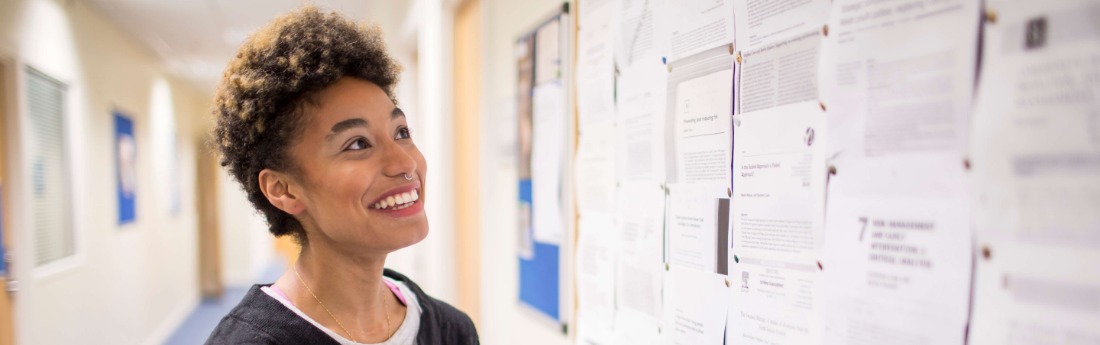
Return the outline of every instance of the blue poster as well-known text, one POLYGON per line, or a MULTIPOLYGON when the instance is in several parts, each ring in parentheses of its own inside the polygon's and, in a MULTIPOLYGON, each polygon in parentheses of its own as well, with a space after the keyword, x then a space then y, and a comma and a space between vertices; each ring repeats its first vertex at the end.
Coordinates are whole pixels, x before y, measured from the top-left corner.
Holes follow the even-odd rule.
POLYGON ((119 224, 126 224, 134 221, 136 216, 135 203, 137 175, 137 146, 134 136, 132 119, 119 112, 114 112, 115 132, 115 144, 117 175, 118 213, 119 224))

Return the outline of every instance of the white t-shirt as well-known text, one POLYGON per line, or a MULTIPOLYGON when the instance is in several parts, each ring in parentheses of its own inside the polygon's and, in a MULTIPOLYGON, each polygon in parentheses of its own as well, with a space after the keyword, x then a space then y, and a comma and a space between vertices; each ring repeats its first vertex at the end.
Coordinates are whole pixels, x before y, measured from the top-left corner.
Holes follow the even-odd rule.
POLYGON ((327 334, 342 345, 415 345, 417 335, 419 331, 421 310, 416 297, 403 282, 393 280, 388 277, 382 277, 399 289, 401 299, 406 303, 406 314, 404 319, 392 336, 383 343, 369 344, 354 342, 325 327, 304 313, 280 293, 268 286, 262 287, 261 290, 271 297, 275 299, 302 318, 327 334))

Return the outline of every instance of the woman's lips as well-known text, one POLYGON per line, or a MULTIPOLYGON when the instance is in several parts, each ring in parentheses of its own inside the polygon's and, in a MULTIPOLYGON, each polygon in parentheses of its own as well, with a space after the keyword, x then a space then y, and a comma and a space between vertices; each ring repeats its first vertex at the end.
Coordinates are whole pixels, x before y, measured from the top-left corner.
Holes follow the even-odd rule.
MULTIPOLYGON (((407 194, 407 196, 402 196, 394 197, 394 203, 392 206, 382 207, 380 203, 372 207, 373 210, 395 218, 403 218, 422 214, 423 210, 423 203, 417 190, 401 194, 407 194), (403 203, 398 202, 397 198, 405 198, 403 203)), ((390 197, 387 197, 384 202, 388 205, 390 197)))
POLYGON ((369 208, 397 218, 411 216, 423 212, 423 203, 420 193, 420 184, 417 180, 416 182, 392 189, 372 203, 369 208))
POLYGON ((404 195, 404 199, 408 199, 412 196, 403 194, 414 192, 414 191, 418 194, 421 185, 419 181, 412 181, 411 183, 407 183, 403 185, 395 187, 382 194, 376 200, 369 202, 370 208, 376 209, 390 207, 396 205, 398 200, 397 197, 400 195, 404 195))
POLYGON ((415 188, 409 191, 390 195, 384 198, 372 205, 372 208, 379 210, 390 209, 400 209, 408 207, 419 200, 419 193, 415 188))

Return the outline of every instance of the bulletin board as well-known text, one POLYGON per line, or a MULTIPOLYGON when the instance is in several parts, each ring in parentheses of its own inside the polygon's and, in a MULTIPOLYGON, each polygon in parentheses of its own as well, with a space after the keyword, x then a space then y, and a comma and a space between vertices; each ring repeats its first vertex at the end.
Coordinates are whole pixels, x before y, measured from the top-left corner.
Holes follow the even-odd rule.
MULTIPOLYGON (((667 344, 756 345, 904 343, 923 344, 1100 343, 1100 269, 1100 72, 1100 2, 1089 0, 1042 2, 1015 0, 808 0, 804 1, 666 0, 577 0, 573 79, 562 88, 576 90, 576 131, 560 132, 564 141, 576 141, 563 192, 577 204, 575 250, 559 250, 546 255, 572 255, 573 270, 554 279, 571 280, 574 341, 579 344, 667 344)), ((520 63, 520 90, 538 96, 539 62, 520 63)), ((538 193, 529 181, 520 188, 521 199, 538 206, 538 193)), ((537 36, 524 36, 518 44, 537 53, 537 36)), ((527 168, 547 165, 534 154, 527 168)), ((522 269, 538 271, 535 261, 521 262, 522 269)), ((520 98, 521 112, 538 100, 520 98)), ((536 240, 529 253, 544 255, 536 240)))
POLYGON ((569 76, 571 47, 570 42, 571 27, 567 4, 563 6, 515 41, 517 77, 519 139, 518 200, 520 220, 518 249, 519 271, 519 301, 558 325, 564 325, 569 313, 565 308, 569 302, 567 288, 569 266, 562 263, 570 258, 561 253, 568 253, 572 241, 573 209, 569 188, 571 163, 573 121, 571 80, 569 76))

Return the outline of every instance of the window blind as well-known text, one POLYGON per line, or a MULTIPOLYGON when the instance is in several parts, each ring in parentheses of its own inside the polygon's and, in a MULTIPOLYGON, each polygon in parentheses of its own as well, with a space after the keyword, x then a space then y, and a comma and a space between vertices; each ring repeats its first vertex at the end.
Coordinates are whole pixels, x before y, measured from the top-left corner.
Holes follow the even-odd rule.
POLYGON ((31 130, 27 137, 27 143, 30 150, 30 159, 32 184, 31 189, 32 198, 31 203, 35 252, 35 266, 41 266, 75 254, 75 241, 72 227, 71 210, 70 172, 67 162, 64 109, 64 85, 38 71, 28 68, 26 75, 26 86, 28 111, 31 130))

